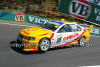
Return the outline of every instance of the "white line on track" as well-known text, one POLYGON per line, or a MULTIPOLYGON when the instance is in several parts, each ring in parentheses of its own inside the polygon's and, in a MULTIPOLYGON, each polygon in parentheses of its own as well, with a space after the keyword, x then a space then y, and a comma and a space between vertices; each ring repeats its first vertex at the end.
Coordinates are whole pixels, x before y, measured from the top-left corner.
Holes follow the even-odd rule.
POLYGON ((6 24, 10 25, 21 26, 30 27, 34 27, 34 26, 22 25, 17 24, 7 23, 0 22, 0 24, 6 24))
POLYGON ((94 66, 78 66, 81 67, 100 67, 100 65, 96 65, 94 66))

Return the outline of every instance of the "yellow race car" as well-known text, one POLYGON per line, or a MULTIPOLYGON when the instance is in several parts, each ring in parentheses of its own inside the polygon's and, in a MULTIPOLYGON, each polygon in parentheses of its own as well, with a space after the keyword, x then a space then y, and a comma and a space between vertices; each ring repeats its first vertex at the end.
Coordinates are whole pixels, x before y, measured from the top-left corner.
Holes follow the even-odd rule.
POLYGON ((48 48, 54 48, 68 46, 72 46, 70 45, 76 46, 74 45, 80 46, 84 46, 87 41, 89 41, 90 37, 90 31, 93 27, 93 25, 90 26, 89 29, 85 29, 79 25, 75 23, 71 23, 67 22, 68 23, 63 23, 63 21, 59 22, 55 21, 51 21, 53 22, 47 23, 39 27, 28 28, 26 29, 21 30, 17 37, 17 43, 23 46, 23 50, 26 51, 37 51, 46 52, 46 51, 50 49, 48 48))

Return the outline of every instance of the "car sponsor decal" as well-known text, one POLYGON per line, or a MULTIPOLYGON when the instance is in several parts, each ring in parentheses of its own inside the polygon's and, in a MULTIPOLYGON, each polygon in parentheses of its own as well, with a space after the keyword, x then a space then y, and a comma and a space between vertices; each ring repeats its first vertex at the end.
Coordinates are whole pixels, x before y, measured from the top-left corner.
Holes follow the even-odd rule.
POLYGON ((63 37, 59 37, 58 39, 57 37, 57 42, 55 43, 57 43, 61 42, 62 38, 63 37))
POLYGON ((16 14, 15 16, 15 20, 18 22, 22 22, 26 19, 25 18, 23 14, 16 14))
POLYGON ((72 0, 71 4, 70 2, 69 11, 70 15, 76 18, 81 19, 87 19, 89 16, 91 12, 91 7, 90 3, 85 0, 72 0))
POLYGON ((65 23, 54 21, 51 22, 53 23, 60 26, 65 23))
POLYGON ((76 33, 74 34, 63 38, 63 41, 71 39, 76 37, 80 34, 76 33))
POLYGON ((50 33, 46 33, 39 36, 47 35, 51 35, 50 34, 52 35, 52 32, 50 33))
POLYGON ((37 28, 33 28, 31 29, 27 29, 27 31, 35 31, 39 29, 37 28))
POLYGON ((38 51, 38 49, 22 49, 25 51, 38 51))
POLYGON ((51 47, 54 48, 63 47, 68 45, 72 43, 73 42, 69 42, 67 43, 62 44, 58 44, 58 46, 51 47))
POLYGON ((66 37, 64 37, 63 40, 64 42, 66 39, 66 37))
POLYGON ((58 38, 63 36, 63 33, 61 33, 55 36, 58 37, 58 38))
POLYGON ((48 33, 40 35, 41 36, 50 34, 51 33, 48 33))
POLYGON ((24 33, 24 34, 29 35, 30 33, 25 31, 25 30, 20 31, 24 33))

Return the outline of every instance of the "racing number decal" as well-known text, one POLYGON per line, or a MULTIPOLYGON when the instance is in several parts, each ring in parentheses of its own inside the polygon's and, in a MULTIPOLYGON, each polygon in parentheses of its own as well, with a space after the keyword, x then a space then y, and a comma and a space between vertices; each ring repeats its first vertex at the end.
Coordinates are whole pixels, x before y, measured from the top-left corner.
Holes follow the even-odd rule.
POLYGON ((59 43, 61 41, 62 37, 60 37, 58 38, 56 43, 59 43))

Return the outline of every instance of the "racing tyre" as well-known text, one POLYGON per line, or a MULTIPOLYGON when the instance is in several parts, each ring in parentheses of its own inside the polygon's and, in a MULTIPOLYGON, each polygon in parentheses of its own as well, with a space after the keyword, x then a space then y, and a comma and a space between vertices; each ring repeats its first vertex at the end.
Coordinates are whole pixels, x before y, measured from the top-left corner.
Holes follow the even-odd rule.
POLYGON ((48 51, 50 46, 50 41, 46 38, 44 38, 40 41, 39 46, 38 48, 40 52, 44 52, 48 51))
POLYGON ((78 42, 78 46, 81 47, 85 46, 85 37, 81 37, 78 42))

